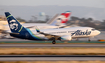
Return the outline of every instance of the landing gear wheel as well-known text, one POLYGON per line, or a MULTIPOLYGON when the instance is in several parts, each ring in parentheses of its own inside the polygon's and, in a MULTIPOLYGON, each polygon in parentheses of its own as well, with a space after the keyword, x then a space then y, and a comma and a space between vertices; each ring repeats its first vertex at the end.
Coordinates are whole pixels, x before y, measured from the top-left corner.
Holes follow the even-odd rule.
POLYGON ((87 40, 90 42, 92 40, 87 40))
POLYGON ((57 42, 52 42, 52 44, 55 44, 57 42))
POLYGON ((88 41, 90 42, 91 41, 89 36, 88 41))
POLYGON ((56 42, 54 36, 53 39, 52 44, 55 44, 56 42))
POLYGON ((53 39, 52 44, 55 44, 56 42, 54 37, 54 41, 53 39))

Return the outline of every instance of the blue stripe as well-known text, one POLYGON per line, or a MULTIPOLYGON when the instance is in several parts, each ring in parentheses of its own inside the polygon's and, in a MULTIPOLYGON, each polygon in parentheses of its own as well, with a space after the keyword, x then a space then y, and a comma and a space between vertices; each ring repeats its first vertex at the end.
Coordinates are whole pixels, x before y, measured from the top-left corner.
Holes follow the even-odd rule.
POLYGON ((41 38, 35 35, 33 35, 33 34, 30 30, 30 29, 25 28, 29 33, 31 36, 37 40, 43 40, 41 38))

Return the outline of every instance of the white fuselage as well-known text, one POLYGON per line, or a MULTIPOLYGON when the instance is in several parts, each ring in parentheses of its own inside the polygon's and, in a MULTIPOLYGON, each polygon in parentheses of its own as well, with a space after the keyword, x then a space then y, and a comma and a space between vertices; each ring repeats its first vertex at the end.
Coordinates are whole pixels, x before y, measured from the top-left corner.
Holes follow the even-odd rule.
MULTIPOLYGON (((65 28, 53 29, 49 29, 41 30, 41 32, 43 32, 47 34, 55 35, 59 36, 63 37, 61 36, 67 36, 69 35, 73 38, 71 39, 76 38, 80 38, 93 37, 101 33, 100 32, 100 31, 93 29, 95 28, 87 27, 71 27, 69 28, 65 28)), ((39 37, 47 39, 46 38, 43 34, 41 34, 37 33, 36 30, 31 31, 34 32, 32 33, 39 37)))

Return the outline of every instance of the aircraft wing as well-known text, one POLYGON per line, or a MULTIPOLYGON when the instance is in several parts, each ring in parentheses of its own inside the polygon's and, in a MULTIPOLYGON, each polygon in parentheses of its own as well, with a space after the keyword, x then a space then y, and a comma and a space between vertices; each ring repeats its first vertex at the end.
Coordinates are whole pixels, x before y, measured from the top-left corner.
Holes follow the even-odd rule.
POLYGON ((49 39, 53 39, 54 36, 55 40, 59 39, 61 36, 49 34, 42 32, 37 32, 44 35, 46 36, 44 37, 47 37, 49 39))
POLYGON ((31 26, 29 27, 25 27, 28 28, 33 28, 35 26, 31 26))
POLYGON ((4 34, 8 34, 8 32, 4 30, 0 29, 0 33, 4 34))
POLYGON ((55 38, 55 40, 59 39, 61 36, 49 34, 48 33, 40 32, 40 31, 37 27, 36 25, 35 27, 37 32, 41 34, 45 35, 45 37, 49 38, 47 39, 51 39, 55 38))
POLYGON ((19 33, 11 33, 9 34, 19 35, 19 33))
POLYGON ((17 34, 18 35, 20 33, 11 33, 4 30, 0 30, 0 33, 5 34, 17 34))
POLYGON ((62 27, 58 27, 61 28, 68 28, 72 26, 60 26, 62 27))

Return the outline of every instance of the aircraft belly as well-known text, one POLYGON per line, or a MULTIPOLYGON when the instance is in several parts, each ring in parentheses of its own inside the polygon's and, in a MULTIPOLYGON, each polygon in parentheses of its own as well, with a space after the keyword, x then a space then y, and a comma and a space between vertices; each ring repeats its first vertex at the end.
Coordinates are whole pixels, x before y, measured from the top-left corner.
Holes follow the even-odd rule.
POLYGON ((40 34, 39 35, 35 35, 37 36, 41 38, 41 39, 45 39, 45 36, 40 34))
POLYGON ((72 38, 83 38, 92 37, 89 35, 85 35, 81 36, 72 36, 72 38))

